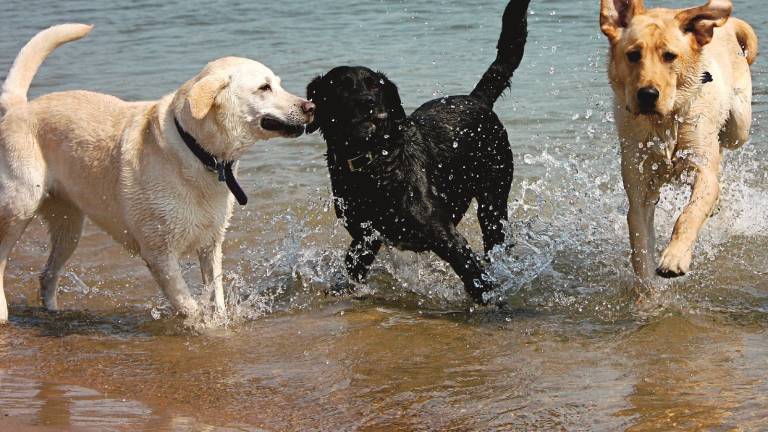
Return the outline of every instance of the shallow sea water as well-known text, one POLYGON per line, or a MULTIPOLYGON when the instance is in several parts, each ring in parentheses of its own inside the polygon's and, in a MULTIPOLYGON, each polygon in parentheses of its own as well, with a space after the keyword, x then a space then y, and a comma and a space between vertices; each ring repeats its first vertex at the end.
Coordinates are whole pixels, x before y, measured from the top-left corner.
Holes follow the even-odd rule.
MULTIPOLYGON (((631 284, 625 216, 627 206, 620 180, 617 143, 611 116, 611 95, 605 73, 607 43, 597 27, 598 0, 532 0, 527 54, 508 94, 494 107, 509 131, 516 158, 516 176, 510 200, 512 253, 497 256, 492 272, 502 282, 509 307, 500 310, 470 308, 459 281, 435 256, 388 251, 379 256, 369 285, 350 297, 328 297, 326 288, 341 274, 348 235, 333 215, 320 135, 257 144, 241 164, 241 179, 252 203, 236 210, 225 248, 225 268, 231 313, 226 322, 191 330, 174 317, 139 258, 131 257, 90 224, 63 280, 59 314, 42 312, 36 300, 38 274, 46 259, 47 243, 44 226, 35 222, 17 247, 5 275, 12 322, 0 329, 0 429, 17 430, 633 430, 768 430, 768 148, 766 144, 766 67, 762 57, 754 67, 755 121, 752 143, 726 156, 720 211, 708 222, 697 247, 692 274, 662 286, 653 310, 637 311, 627 291, 631 284)), ((84 88, 132 99, 153 99, 173 90, 213 58, 234 54, 258 59, 282 76, 285 88, 299 94, 314 76, 340 64, 362 64, 383 70, 398 85, 408 112, 435 96, 468 93, 493 57, 504 1, 415 1, 215 2, 189 1, 63 2, 5 0, 0 68, 5 74, 21 46, 41 27, 66 21, 93 22, 97 28, 86 39, 61 47, 44 64, 30 92, 35 96, 53 91, 84 88)), ((668 187, 660 203, 657 227, 661 248, 688 194, 682 187, 668 187)), ((765 40, 768 9, 761 0, 735 0, 736 15, 747 18, 765 40)), ((482 240, 472 209, 460 227, 478 249, 482 240)), ((189 259, 186 276, 193 289, 200 290, 198 266, 189 259)), ((647 1, 651 6, 693 6, 696 1, 647 1)))

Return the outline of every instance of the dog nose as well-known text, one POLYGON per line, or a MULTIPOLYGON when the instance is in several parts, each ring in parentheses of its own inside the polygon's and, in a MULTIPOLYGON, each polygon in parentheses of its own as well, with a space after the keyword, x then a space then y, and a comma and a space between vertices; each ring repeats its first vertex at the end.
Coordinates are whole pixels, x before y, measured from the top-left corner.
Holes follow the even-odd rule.
POLYGON ((366 106, 370 106, 371 107, 375 105, 376 101, 375 97, 371 95, 363 98, 363 102, 366 106))
POLYGON ((659 89, 652 87, 646 87, 639 89, 637 95, 638 101, 642 107, 655 107, 656 104, 660 96, 659 89))
POLYGON ((304 101, 301 105, 302 109, 305 114, 312 114, 314 113, 316 108, 315 104, 310 101, 304 101))

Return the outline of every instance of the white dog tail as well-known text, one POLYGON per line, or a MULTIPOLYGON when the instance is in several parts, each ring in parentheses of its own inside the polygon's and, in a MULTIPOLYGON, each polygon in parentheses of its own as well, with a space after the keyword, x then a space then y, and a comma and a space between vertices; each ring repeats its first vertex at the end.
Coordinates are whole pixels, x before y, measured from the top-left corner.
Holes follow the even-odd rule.
POLYGON ((38 33, 22 48, 15 60, 2 88, 0 96, 0 114, 4 113, 16 106, 24 105, 27 101, 27 94, 33 78, 43 62, 56 48, 65 43, 83 38, 92 30, 93 25, 75 24, 64 24, 53 26, 38 33))

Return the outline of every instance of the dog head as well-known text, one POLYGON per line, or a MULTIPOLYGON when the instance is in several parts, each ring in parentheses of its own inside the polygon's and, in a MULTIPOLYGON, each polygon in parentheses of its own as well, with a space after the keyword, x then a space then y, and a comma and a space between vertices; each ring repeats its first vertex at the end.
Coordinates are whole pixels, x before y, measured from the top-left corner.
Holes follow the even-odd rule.
POLYGON ((279 137, 296 137, 303 134, 305 125, 314 121, 315 104, 289 93, 281 87, 281 79, 265 66, 255 61, 242 58, 228 57, 211 62, 194 78, 181 87, 174 100, 174 108, 177 116, 186 120, 183 125, 211 153, 224 159, 236 159, 255 141, 279 137))
POLYGON ((406 118, 397 88, 385 75, 365 67, 344 67, 336 67, 323 76, 318 76, 308 85, 307 96, 317 107, 315 119, 307 128, 307 133, 311 133, 319 129, 326 138, 343 138, 352 143, 361 143, 369 141, 374 137, 384 135, 393 122, 406 118))
POLYGON ((609 73, 614 91, 627 110, 635 115, 666 116, 686 103, 691 90, 700 86, 699 59, 704 46, 711 42, 715 28, 724 25, 732 12, 732 0, 710 0, 704 6, 681 10, 659 9, 645 10, 642 0, 601 0, 600 26, 612 45, 609 73))

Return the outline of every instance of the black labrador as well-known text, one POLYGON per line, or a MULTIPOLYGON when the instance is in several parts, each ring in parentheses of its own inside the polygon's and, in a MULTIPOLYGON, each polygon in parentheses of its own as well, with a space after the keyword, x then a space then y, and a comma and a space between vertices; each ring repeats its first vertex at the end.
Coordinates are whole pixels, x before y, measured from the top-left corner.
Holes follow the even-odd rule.
POLYGON ((486 252, 504 242, 503 222, 507 221, 507 202, 513 176, 513 155, 504 126, 492 109, 495 102, 507 87, 522 59, 527 36, 527 9, 529 0, 513 0, 506 6, 496 59, 469 96, 444 97, 425 103, 410 116, 406 116, 396 86, 383 74, 364 67, 337 67, 312 81, 307 88, 308 97, 316 104, 315 122, 306 128, 309 134, 319 129, 327 142, 327 157, 337 217, 342 218, 353 240, 345 260, 349 276, 357 282, 363 282, 383 242, 401 249, 419 252, 432 251, 448 263, 461 278, 467 292, 475 302, 485 304, 487 300, 484 295, 496 287, 485 271, 483 263, 456 228, 474 197, 479 205, 478 214, 486 252))

